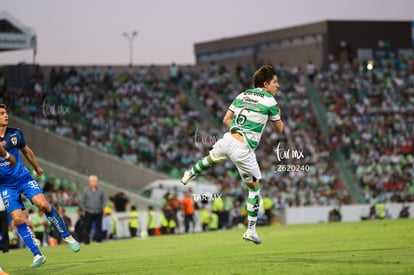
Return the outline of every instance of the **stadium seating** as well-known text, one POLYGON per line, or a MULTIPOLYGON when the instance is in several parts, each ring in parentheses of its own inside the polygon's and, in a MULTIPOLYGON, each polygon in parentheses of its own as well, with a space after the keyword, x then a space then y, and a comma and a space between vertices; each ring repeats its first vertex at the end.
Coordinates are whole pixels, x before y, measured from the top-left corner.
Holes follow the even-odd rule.
POLYGON ((364 193, 367 202, 374 200, 393 202, 412 202, 414 198, 414 153, 413 148, 414 126, 414 68, 410 69, 404 60, 379 59, 374 61, 374 69, 370 70, 363 63, 347 64, 340 66, 334 66, 329 70, 319 74, 317 82, 325 103, 329 108, 328 115, 330 119, 332 132, 331 141, 334 145, 340 146, 364 193))
MULTIPOLYGON (((366 194, 367 203, 372 197, 383 196, 388 200, 412 201, 412 156, 413 116, 412 104, 413 98, 413 78, 406 70, 383 66, 369 72, 349 65, 339 72, 336 65, 317 75, 316 86, 322 93, 325 105, 330 107, 326 117, 331 124, 330 143, 326 143, 313 114, 304 83, 306 75, 298 68, 288 68, 279 63, 277 70, 281 88, 277 98, 281 108, 286 127, 285 133, 276 135, 270 126, 265 129, 261 146, 256 150, 263 174, 264 193, 273 199, 277 207, 309 205, 335 205, 352 203, 347 187, 341 179, 335 166, 332 150, 337 146, 341 148, 366 194), (303 152, 303 158, 279 162, 275 151, 278 147, 282 150, 297 150, 303 152), (282 171, 287 165, 306 166, 310 170, 302 171, 282 171), (378 148, 386 148, 387 152, 380 152, 378 148)), ((78 71, 74 68, 56 71, 47 78, 38 76, 32 82, 32 90, 11 90, 3 96, 9 102, 14 113, 44 127, 110 154, 167 173, 173 177, 179 177, 182 171, 207 152, 213 141, 221 136, 226 129, 215 125, 207 126, 199 122, 206 120, 204 115, 188 101, 188 92, 193 92, 215 121, 220 121, 232 98, 240 91, 250 86, 251 66, 240 66, 233 72, 227 71, 225 67, 212 67, 205 71, 189 66, 182 70, 180 78, 182 84, 158 72, 156 65, 146 69, 130 70, 117 74, 108 69, 101 73, 98 69, 78 71), (67 106, 72 112, 63 115, 64 109, 49 109, 47 114, 39 106, 51 106, 67 106)), ((215 167, 205 175, 207 179, 215 181, 226 192, 232 193, 236 197, 243 197, 245 190, 230 162, 215 167)))

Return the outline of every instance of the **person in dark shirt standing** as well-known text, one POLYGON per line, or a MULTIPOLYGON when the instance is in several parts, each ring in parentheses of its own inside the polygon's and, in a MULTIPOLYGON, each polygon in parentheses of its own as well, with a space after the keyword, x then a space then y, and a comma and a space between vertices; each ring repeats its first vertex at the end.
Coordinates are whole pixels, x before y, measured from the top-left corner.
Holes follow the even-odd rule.
POLYGON ((118 192, 115 196, 111 196, 110 199, 114 204, 115 211, 120 212, 126 212, 127 205, 129 201, 129 199, 124 192, 118 192))

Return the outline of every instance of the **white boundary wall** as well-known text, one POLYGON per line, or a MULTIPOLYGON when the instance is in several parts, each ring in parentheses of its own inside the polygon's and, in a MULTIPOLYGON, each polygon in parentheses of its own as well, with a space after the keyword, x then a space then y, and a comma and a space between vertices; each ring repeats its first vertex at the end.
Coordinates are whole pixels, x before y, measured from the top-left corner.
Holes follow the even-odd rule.
MULTIPOLYGON (((334 208, 333 206, 316 206, 314 207, 292 207, 286 209, 286 224, 326 223, 328 222, 328 212, 334 208)), ((342 206, 340 210, 342 217, 342 222, 349 222, 360 221, 362 216, 368 216, 371 205, 367 204, 361 205, 350 205, 342 206)), ((116 238, 129 238, 128 221, 128 213, 113 212, 112 216, 116 222, 116 238)), ((138 210, 139 222, 139 229, 138 233, 142 238, 146 235, 147 216, 148 212, 143 209, 138 210), (141 235, 143 230, 145 235, 141 235)), ((384 205, 388 216, 392 219, 397 219, 403 204, 393 203, 389 203, 384 205)), ((201 227, 197 210, 194 217, 195 225, 194 232, 201 232, 201 227)), ((405 205, 410 207, 410 218, 414 218, 414 203, 410 203, 405 205)), ((155 209, 157 227, 161 221, 161 212, 155 209)), ((182 234, 183 217, 179 212, 178 218, 181 228, 176 231, 182 234)), ((67 213, 72 218, 73 226, 77 220, 76 213, 67 213)))
MULTIPOLYGON (((286 209, 286 224, 298 224, 313 223, 328 222, 328 213, 335 207, 331 206, 317 206, 313 207, 292 207, 286 209)), ((363 204, 361 205, 346 205, 341 207, 340 211, 342 215, 342 221, 345 222, 357 221, 361 220, 361 216, 368 216, 371 205, 367 204, 363 204)), ((399 203, 386 203, 385 206, 386 212, 390 218, 394 219, 398 218, 400 211, 403 205, 399 203)), ((414 218, 414 203, 407 203, 406 206, 410 206, 410 218, 414 218)))

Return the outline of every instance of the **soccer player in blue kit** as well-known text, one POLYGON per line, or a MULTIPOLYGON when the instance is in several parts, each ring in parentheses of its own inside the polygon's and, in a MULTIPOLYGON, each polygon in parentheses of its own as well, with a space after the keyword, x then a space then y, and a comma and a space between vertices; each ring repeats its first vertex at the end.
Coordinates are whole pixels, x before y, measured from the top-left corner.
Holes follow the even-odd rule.
POLYGON ((49 203, 43 193, 42 189, 24 165, 19 156, 19 149, 40 177, 43 173, 43 169, 39 165, 32 150, 26 143, 22 131, 17 128, 8 127, 8 116, 6 104, 0 104, 0 156, 4 156, 0 160, 0 192, 8 213, 14 221, 18 231, 26 246, 30 249, 34 256, 34 260, 31 266, 36 267, 46 262, 46 257, 41 253, 39 247, 35 244, 33 233, 25 221, 25 217, 23 211, 25 208, 21 198, 22 194, 40 209, 44 212, 48 220, 58 231, 74 252, 80 251, 80 245, 70 234, 65 223, 58 213, 55 207, 49 203))

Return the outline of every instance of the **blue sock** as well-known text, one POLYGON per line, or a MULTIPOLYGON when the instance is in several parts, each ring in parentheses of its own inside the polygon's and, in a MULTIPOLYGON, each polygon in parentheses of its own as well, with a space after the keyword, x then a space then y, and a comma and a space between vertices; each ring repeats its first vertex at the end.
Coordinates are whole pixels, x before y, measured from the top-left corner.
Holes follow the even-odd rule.
POLYGON ((22 238, 26 246, 30 249, 34 256, 38 255, 38 254, 42 255, 38 246, 37 245, 34 240, 35 238, 31 230, 27 224, 26 223, 22 223, 24 224, 17 225, 17 228, 18 232, 22 238))
POLYGON ((51 206, 51 210, 49 213, 45 213, 46 216, 49 221, 52 225, 56 228, 63 238, 70 236, 70 234, 65 223, 62 218, 58 213, 55 207, 53 206, 51 206))

